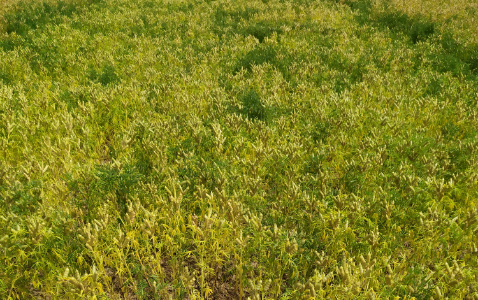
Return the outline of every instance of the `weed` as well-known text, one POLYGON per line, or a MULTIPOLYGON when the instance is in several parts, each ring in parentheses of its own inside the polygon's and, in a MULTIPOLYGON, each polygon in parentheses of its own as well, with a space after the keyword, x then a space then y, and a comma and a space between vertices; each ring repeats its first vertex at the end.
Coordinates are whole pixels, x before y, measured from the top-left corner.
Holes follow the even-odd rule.
POLYGON ((266 37, 270 37, 273 33, 281 34, 282 32, 283 31, 279 28, 273 26, 275 25, 265 22, 262 21, 248 26, 244 29, 244 35, 251 35, 255 37, 261 43, 263 42, 266 37))
POLYGON ((25 214, 31 214, 35 212, 41 205, 42 201, 41 192, 41 181, 34 180, 23 184, 17 185, 13 190, 11 195, 5 199, 4 205, 6 206, 5 208, 14 213, 22 215, 25 214))
POLYGON ((16 9, 12 12, 7 13, 4 18, 6 23, 5 29, 8 34, 15 33, 18 35, 25 36, 30 30, 34 30, 45 25, 60 22, 63 16, 66 17, 70 17, 77 12, 77 6, 67 1, 59 1, 56 3, 52 4, 45 2, 31 3, 27 1, 23 1, 16 4, 16 9))
POLYGON ((110 84, 118 84, 121 80, 119 76, 117 75, 116 70, 114 66, 110 64, 105 64, 102 68, 100 72, 93 68, 89 68, 88 76, 91 81, 98 82, 105 86, 109 85, 110 84))
POLYGON ((241 113, 248 118, 252 119, 263 120, 266 118, 266 109, 260 97, 254 89, 249 89, 241 96, 242 108, 241 113))
POLYGON ((404 13, 394 12, 389 13, 385 13, 381 15, 377 18, 377 22, 382 26, 385 26, 393 32, 400 32, 404 34, 409 38, 411 42, 415 44, 418 42, 425 40, 435 33, 435 24, 431 22, 428 22, 420 18, 413 18, 404 13))
POLYGON ((251 71, 254 65, 259 65, 267 63, 272 64, 270 65, 280 66, 280 64, 276 58, 276 53, 277 53, 275 48, 271 46, 265 47, 259 47, 252 50, 247 53, 241 58, 237 62, 235 68, 234 66, 233 74, 235 74, 242 70, 251 71))

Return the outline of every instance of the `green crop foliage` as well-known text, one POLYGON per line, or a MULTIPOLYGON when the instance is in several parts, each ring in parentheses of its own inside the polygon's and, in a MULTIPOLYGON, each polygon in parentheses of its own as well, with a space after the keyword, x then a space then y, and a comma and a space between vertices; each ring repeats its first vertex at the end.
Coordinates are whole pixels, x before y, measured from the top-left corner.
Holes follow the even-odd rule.
POLYGON ((478 299, 478 67, 477 10, 475 1, 318 0, 11 0, 0 2, 0 299, 474 299, 478 299))

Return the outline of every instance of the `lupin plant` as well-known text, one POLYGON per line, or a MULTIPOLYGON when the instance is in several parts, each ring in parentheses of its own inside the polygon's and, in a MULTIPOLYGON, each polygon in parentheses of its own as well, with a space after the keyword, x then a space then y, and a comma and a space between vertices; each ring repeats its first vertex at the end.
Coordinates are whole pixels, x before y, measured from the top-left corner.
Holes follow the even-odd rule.
POLYGON ((0 6, 0 299, 8 299, 426 299, 478 299, 478 58, 476 5, 471 1, 450 1, 348 0, 9 0, 0 6))

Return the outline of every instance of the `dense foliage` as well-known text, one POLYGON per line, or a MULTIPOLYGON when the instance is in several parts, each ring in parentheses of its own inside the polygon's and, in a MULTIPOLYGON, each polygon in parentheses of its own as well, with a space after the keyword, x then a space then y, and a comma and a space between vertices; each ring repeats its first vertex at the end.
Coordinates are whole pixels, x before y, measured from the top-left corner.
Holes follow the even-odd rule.
POLYGON ((412 1, 330 0, 67 0, 47 1, 20 2, 3 14, 0 41, 0 298, 5 299, 249 299, 363 299, 367 298, 478 299, 478 51, 476 29, 467 17, 477 15, 477 6, 451 7, 440 1, 444 14, 430 0, 424 10, 412 1))

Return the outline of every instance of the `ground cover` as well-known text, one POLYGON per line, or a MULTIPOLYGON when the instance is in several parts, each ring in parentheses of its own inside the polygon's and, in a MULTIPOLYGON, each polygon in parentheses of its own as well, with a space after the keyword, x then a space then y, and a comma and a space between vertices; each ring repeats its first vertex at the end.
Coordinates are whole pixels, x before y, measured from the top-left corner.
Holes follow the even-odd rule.
POLYGON ((0 299, 316 299, 335 298, 478 299, 478 52, 474 1, 459 7, 448 1, 408 2, 393 1, 275 0, 251 1, 205 0, 60 0, 19 2, 3 12, 0 42, 0 299))

